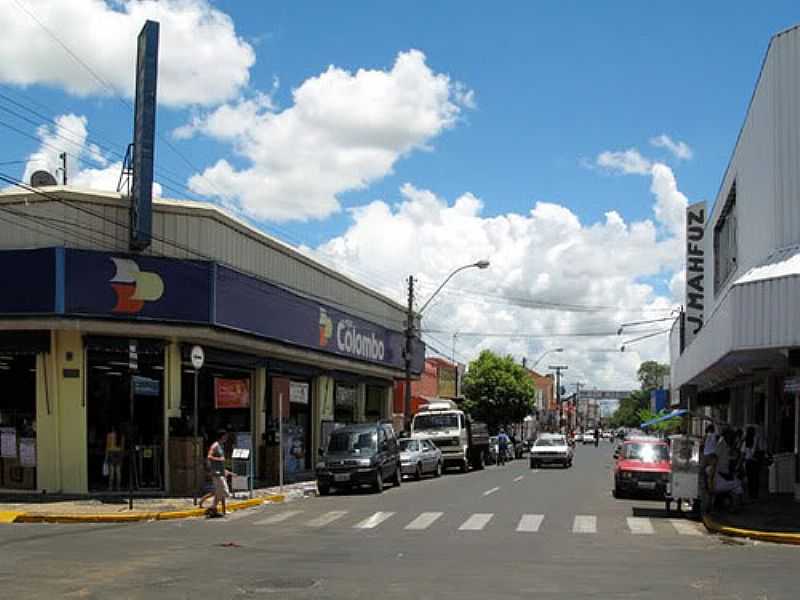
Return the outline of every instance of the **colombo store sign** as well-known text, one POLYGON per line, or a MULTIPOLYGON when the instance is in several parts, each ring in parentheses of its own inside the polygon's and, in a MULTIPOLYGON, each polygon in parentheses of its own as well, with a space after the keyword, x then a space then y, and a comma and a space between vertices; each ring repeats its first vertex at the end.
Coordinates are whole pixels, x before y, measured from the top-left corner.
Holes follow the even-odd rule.
MULTIPOLYGON (((403 354, 404 334, 361 319, 278 286, 223 266, 208 262, 57 248, 22 251, 0 251, 0 289, 7 291, 0 295, 0 315, 51 314, 205 324, 236 330, 272 340, 355 359, 400 368, 404 366, 403 354)), ((413 370, 420 373, 424 360, 424 345, 416 343, 413 355, 413 370)))

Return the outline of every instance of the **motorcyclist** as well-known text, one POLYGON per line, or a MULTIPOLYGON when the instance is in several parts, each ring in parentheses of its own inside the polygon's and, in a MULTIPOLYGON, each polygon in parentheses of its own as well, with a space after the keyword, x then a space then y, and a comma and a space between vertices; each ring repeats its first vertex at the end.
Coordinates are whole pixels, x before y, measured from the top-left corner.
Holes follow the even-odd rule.
POLYGON ((594 443, 595 447, 598 447, 601 434, 601 431, 599 427, 596 427, 594 431, 594 443))

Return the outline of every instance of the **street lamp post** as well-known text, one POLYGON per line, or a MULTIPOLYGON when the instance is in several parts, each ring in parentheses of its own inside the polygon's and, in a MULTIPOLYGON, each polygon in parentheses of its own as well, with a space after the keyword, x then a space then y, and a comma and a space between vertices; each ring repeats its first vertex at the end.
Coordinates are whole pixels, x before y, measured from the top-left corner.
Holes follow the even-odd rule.
MULTIPOLYGON (((411 398, 411 357, 414 334, 414 313, 413 309, 414 295, 414 276, 408 276, 408 295, 406 329, 405 334, 406 339, 405 350, 405 373, 404 406, 404 428, 407 432, 410 428, 411 398)), ((453 276, 462 271, 470 268, 487 269, 490 265, 490 261, 485 259, 458 268, 451 272, 416 313, 420 317, 430 303, 450 280, 453 276)))
POLYGON ((564 352, 564 348, 554 348, 546 351, 541 355, 537 359, 530 368, 532 371, 548 354, 557 352, 558 353, 564 352))

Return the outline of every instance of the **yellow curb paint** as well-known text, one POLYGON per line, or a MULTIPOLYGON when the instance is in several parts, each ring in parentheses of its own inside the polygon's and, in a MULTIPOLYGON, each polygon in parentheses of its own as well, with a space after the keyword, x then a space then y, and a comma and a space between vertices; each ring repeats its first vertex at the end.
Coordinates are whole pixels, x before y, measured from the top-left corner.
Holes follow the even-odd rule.
MULTIPOLYGON (((74 514, 41 514, 7 513, 15 516, 11 521, 2 521, 2 515, 6 513, 0 513, 0 522, 31 523, 111 523, 182 519, 205 516, 207 509, 199 508, 186 509, 188 510, 156 512, 78 515, 74 514)), ((228 511, 236 511, 259 506, 266 502, 282 503, 285 499, 285 495, 275 495, 228 503, 228 511)))
POLYGON ((800 534, 784 532, 771 532, 738 528, 723 525, 717 522, 708 516, 703 516, 703 523, 709 531, 733 537, 743 537, 756 540, 776 543, 800 545, 800 534))
POLYGON ((17 518, 24 513, 12 511, 0 511, 0 523, 14 523, 17 518))

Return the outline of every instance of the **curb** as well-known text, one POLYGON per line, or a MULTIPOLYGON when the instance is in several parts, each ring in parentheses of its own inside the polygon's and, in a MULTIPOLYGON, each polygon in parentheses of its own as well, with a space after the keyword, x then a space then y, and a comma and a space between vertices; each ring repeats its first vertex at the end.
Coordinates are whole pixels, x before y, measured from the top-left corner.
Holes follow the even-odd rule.
POLYGON ((724 525, 716 521, 707 515, 703 515, 703 522, 707 530, 711 532, 733 537, 742 537, 766 542, 796 545, 800 545, 800 533, 776 532, 763 531, 738 528, 724 525))
MULTIPOLYGON (((171 520, 201 517, 206 516, 206 509, 200 508, 193 508, 185 510, 154 512, 117 513, 109 514, 35 514, 17 513, 12 523, 122 523, 161 520, 171 520)), ((268 502, 275 503, 283 503, 286 498, 286 494, 278 494, 229 503, 227 507, 229 512, 237 511, 262 505, 268 502)))

